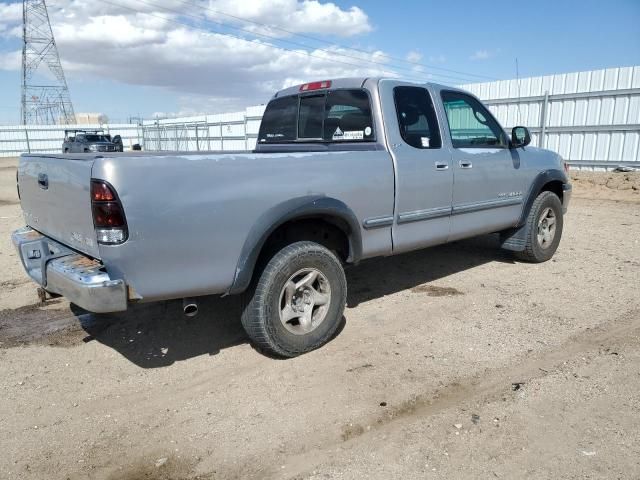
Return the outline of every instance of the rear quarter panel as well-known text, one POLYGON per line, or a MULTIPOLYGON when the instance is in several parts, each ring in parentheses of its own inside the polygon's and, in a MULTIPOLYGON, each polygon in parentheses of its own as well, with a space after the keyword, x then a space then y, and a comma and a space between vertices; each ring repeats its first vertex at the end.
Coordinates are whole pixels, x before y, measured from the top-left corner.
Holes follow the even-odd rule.
MULTIPOLYGON (((337 199, 349 206, 360 222, 367 218, 393 214, 394 192, 393 167, 390 156, 383 149, 357 152, 219 154, 194 154, 113 156, 96 160, 92 176, 109 181, 116 189, 124 207, 129 229, 129 240, 120 246, 100 246, 101 257, 112 278, 122 278, 146 301, 226 292, 232 284, 241 250, 252 227, 264 213, 281 203, 297 197, 318 195, 337 199)), ((389 227, 362 231, 363 257, 387 254, 391 252, 391 236, 389 227)))

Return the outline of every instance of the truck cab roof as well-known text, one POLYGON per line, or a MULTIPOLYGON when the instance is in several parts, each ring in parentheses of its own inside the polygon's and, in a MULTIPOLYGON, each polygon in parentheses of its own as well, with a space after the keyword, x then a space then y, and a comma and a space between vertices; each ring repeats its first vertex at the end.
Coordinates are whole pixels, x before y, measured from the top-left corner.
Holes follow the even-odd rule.
POLYGON ((395 81, 405 84, 412 84, 430 87, 434 87, 437 89, 445 89, 455 91, 462 91, 461 89, 430 82, 423 83, 405 80, 401 78, 385 77, 345 77, 339 78, 309 82, 288 87, 277 92, 272 98, 277 98, 292 95, 296 95, 303 92, 308 92, 316 90, 327 90, 357 88, 364 88, 368 85, 375 85, 384 80, 395 81), (308 88, 303 88, 308 85, 308 88))

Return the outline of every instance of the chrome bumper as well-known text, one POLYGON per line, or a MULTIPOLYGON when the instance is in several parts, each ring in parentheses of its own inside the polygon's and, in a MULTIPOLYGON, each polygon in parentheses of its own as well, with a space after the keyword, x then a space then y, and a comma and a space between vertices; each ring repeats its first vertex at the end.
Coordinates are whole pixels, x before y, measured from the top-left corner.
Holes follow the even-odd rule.
POLYGON ((123 279, 112 280, 100 262, 78 253, 30 228, 26 227, 13 232, 12 241, 18 252, 27 274, 37 283, 50 292, 64 296, 71 302, 89 311, 100 313, 122 311, 127 310, 127 289, 123 279))

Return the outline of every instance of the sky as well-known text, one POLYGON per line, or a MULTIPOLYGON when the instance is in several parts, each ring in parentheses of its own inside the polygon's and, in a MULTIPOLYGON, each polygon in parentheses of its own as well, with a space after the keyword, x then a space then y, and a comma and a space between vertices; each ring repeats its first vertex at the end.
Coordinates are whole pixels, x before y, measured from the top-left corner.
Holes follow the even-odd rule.
MULTIPOLYGON (((299 0, 47 0, 52 27, 76 112, 103 112, 112 122, 123 122, 134 115, 146 118, 235 111, 267 102, 276 90, 298 83, 347 76, 384 75, 453 85, 516 77, 516 57, 520 77, 598 69, 610 67, 640 65, 640 0, 540 0, 533 2, 459 0, 349 1, 299 0)), ((22 1, 0 0, 0 124, 19 123, 22 33, 22 1)))

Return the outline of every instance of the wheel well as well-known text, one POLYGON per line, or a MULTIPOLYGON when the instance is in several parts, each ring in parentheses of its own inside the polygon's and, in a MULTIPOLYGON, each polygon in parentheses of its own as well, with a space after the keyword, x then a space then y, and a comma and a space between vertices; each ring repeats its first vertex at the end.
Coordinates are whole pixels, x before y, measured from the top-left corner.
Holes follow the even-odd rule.
POLYGON ((344 262, 348 261, 351 255, 349 235, 348 234, 349 228, 345 221, 337 218, 319 216, 321 217, 307 217, 290 220, 277 227, 269 236, 262 246, 258 260, 258 265, 263 265, 278 251, 290 244, 305 240, 315 242, 334 252, 339 259, 344 262))
POLYGON ((557 195, 562 203, 563 197, 563 184, 560 180, 555 180, 547 183, 543 186, 540 192, 547 191, 551 192, 557 195))

